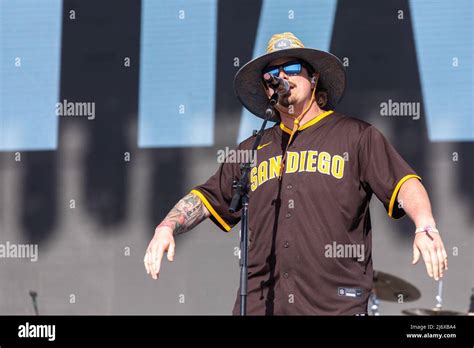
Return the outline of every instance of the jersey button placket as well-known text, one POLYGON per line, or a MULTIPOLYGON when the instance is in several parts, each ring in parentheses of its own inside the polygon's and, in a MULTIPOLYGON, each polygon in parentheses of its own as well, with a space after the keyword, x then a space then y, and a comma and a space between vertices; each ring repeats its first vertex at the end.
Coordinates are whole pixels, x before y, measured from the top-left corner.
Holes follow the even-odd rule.
POLYGON ((294 260, 290 247, 290 243, 294 229, 295 204, 296 186, 295 178, 296 180, 297 173, 285 174, 283 178, 285 181, 282 186, 284 194, 283 207, 285 207, 284 220, 286 220, 285 227, 282 234, 282 241, 280 245, 282 248, 282 277, 285 284, 284 287, 289 295, 294 293, 291 278, 292 280, 292 272, 294 260))
POLYGON ((285 215, 286 218, 291 218, 291 217, 293 214, 292 210, 294 209, 294 197, 293 190, 294 192, 294 187, 292 183, 288 183, 285 185, 286 189, 286 197, 288 198, 287 203, 287 211, 285 215))
POLYGON ((281 286, 286 298, 280 302, 285 312, 290 312, 295 308, 292 308, 294 295, 294 285, 292 280, 293 276, 290 277, 293 268, 292 265, 295 261, 289 248, 292 234, 294 227, 294 218, 291 217, 295 212, 294 211, 295 177, 298 173, 284 173, 282 177, 281 190, 281 208, 278 220, 280 233, 277 236, 277 245, 280 252, 280 265, 279 270, 281 286))

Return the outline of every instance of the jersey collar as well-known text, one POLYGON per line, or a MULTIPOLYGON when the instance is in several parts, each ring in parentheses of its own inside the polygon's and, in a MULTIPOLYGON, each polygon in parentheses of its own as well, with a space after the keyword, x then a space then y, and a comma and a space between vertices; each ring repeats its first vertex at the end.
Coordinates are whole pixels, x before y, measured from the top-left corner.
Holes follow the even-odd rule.
MULTIPOLYGON (((298 128, 298 131, 300 131, 310 127, 316 124, 320 121, 334 112, 333 110, 329 110, 319 115, 303 125, 298 128)), ((281 130, 288 134, 291 134, 292 130, 285 126, 283 122, 280 122, 280 126, 281 130)))

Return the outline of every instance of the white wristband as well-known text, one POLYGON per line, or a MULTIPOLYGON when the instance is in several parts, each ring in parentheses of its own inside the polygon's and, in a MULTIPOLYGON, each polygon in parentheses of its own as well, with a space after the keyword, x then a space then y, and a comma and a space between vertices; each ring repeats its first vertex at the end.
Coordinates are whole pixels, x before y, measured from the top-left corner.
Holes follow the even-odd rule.
POLYGON ((415 233, 428 232, 428 233, 432 232, 437 233, 439 234, 439 230, 435 228, 428 226, 424 227, 420 227, 416 229, 415 233))

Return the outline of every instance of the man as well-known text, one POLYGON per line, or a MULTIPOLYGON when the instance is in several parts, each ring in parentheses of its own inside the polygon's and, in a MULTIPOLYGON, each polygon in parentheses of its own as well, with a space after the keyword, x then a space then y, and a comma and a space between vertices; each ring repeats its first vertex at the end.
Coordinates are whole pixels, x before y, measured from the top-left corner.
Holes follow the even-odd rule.
MULTIPOLYGON (((259 315, 297 314, 348 315, 366 314, 373 278, 369 205, 373 193, 382 201, 390 217, 399 218, 406 213, 414 221, 413 265, 423 256, 429 276, 438 280, 447 268, 447 255, 434 221, 428 196, 417 175, 375 127, 363 121, 341 115, 332 110, 342 96, 346 81, 345 72, 340 61, 329 53, 304 47, 300 40, 291 33, 273 35, 268 45, 266 54, 248 63, 239 70, 234 81, 236 95, 245 107, 259 117, 263 117, 269 98, 274 92, 262 82, 272 74, 286 80, 290 83, 290 92, 280 98, 274 120, 277 124, 265 131, 257 151, 257 164, 251 169, 249 196, 249 260, 247 313, 259 315)), ((167 250, 169 260, 173 261, 175 250, 174 236, 189 230, 208 217, 226 232, 239 222, 240 213, 230 213, 228 209, 232 196, 232 180, 240 177, 239 163, 223 163, 212 177, 178 202, 157 228, 147 250, 144 261, 147 272, 157 280, 163 255, 167 250)), ((239 150, 250 150, 255 138, 250 137, 237 146, 239 150)), ((238 315, 240 299, 237 295, 233 313, 238 315)))

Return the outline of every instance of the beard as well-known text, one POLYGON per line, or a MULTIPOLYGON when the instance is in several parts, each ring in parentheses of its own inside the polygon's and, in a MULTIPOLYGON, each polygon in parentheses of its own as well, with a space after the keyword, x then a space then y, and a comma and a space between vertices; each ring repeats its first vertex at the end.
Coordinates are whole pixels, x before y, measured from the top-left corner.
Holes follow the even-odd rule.
POLYGON ((291 104, 289 100, 289 97, 288 96, 284 96, 284 97, 280 99, 278 103, 283 107, 288 109, 291 104))
MULTIPOLYGON (((280 97, 278 103, 279 104, 283 107, 287 109, 292 105, 294 105, 296 101, 296 97, 294 94, 294 93, 291 88, 290 91, 286 94, 280 97)), ((297 86, 294 83, 290 82, 290 87, 292 88, 297 86)))
POLYGON ((280 97, 278 103, 280 105, 286 109, 287 109, 292 105, 294 105, 295 101, 295 97, 290 94, 286 94, 286 95, 280 97))

